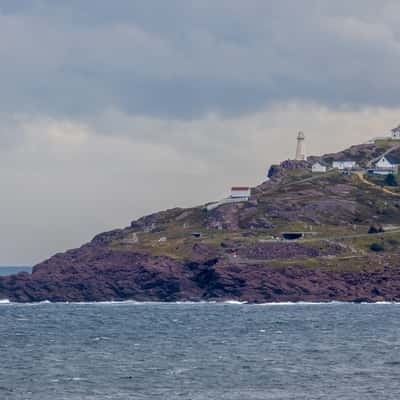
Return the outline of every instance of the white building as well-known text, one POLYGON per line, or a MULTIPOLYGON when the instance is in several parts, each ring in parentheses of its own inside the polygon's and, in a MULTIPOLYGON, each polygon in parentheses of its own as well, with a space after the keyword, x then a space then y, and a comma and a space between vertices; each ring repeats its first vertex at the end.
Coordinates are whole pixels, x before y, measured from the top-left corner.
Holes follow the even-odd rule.
POLYGON ((312 173, 325 173, 327 171, 327 167, 319 162, 317 162, 312 165, 312 173))
POLYGON ((206 207, 207 211, 211 211, 223 205, 232 203, 249 201, 249 199, 251 195, 251 187, 245 186, 235 186, 231 188, 231 191, 229 197, 223 199, 217 202, 210 203, 206 205, 206 207))
POLYGON ((391 138, 394 140, 400 140, 400 125, 395 128, 391 130, 391 138))
POLYGON ((230 197, 232 199, 242 199, 247 201, 249 198, 251 194, 251 188, 246 186, 236 186, 231 188, 231 192, 230 197))
POLYGON ((354 161, 349 160, 345 160, 343 161, 334 161, 332 164, 332 168, 342 170, 349 170, 354 169, 357 165, 358 164, 354 161))
POLYGON ((394 157, 389 154, 385 156, 383 156, 375 163, 373 173, 379 175, 397 174, 400 161, 394 157))
POLYGON ((295 160, 306 160, 305 145, 305 137, 304 133, 300 131, 298 134, 297 138, 297 142, 296 151, 295 160))

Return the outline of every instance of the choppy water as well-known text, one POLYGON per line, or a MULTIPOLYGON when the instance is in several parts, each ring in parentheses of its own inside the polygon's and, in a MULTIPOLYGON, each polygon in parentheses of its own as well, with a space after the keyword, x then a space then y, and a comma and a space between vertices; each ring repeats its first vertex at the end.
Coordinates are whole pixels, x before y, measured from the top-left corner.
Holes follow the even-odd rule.
POLYGON ((224 304, 112 304, 46 304, 28 305, 0 304, 0 399, 70 400, 95 399, 191 399, 195 400, 316 399, 400 399, 400 304, 250 305, 224 304))

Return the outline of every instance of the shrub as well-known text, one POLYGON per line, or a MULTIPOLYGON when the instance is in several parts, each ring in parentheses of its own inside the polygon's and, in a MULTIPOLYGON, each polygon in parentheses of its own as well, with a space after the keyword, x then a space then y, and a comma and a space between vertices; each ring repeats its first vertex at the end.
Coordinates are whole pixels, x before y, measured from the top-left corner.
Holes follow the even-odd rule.
POLYGON ((384 246, 382 244, 376 243, 372 243, 370 246, 370 250, 376 252, 384 251, 384 246))
POLYGON ((386 177, 385 181, 385 185, 390 186, 397 186, 397 180, 394 174, 388 174, 386 177))
POLYGON ((378 229, 373 225, 371 226, 370 227, 368 231, 369 234, 374 234, 378 233, 378 229))
POLYGON ((371 225, 368 231, 369 234, 375 234, 384 232, 384 229, 380 226, 371 225))

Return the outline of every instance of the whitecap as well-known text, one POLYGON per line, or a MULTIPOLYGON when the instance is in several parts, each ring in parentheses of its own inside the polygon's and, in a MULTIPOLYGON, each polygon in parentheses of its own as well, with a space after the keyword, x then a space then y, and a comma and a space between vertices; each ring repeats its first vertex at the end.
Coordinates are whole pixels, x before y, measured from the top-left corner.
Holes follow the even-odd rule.
POLYGON ((93 341, 110 340, 112 339, 110 337, 100 336, 102 337, 97 337, 93 338, 93 341))
POLYGON ((311 306, 326 305, 324 306, 331 305, 329 306, 338 305, 344 305, 348 304, 357 305, 387 305, 400 304, 400 302, 381 301, 377 302, 360 302, 342 301, 338 301, 316 302, 312 302, 301 301, 297 302, 277 302, 257 303, 253 305, 260 306, 311 306))
POLYGON ((329 302, 310 302, 301 301, 297 302, 277 302, 257 303, 253 305, 262 306, 300 306, 319 305, 327 305, 342 304, 342 302, 333 301, 329 302))
POLYGON ((248 302, 246 301, 229 300, 228 300, 227 300, 222 303, 227 304, 236 304, 234 305, 248 304, 248 302))
POLYGON ((360 305, 358 304, 367 305, 393 305, 400 304, 400 302, 381 301, 377 302, 362 302, 340 301, 312 302, 303 301, 293 302, 295 301, 277 302, 255 303, 244 301, 233 300, 219 301, 211 300, 213 301, 179 301, 173 302, 151 301, 122 300, 98 301, 74 302, 52 302, 48 300, 44 300, 39 302, 16 303, 6 299, 0 299, 0 305, 11 304, 21 306, 34 306, 51 304, 66 305, 80 305, 103 306, 109 305, 111 306, 134 305, 140 306, 147 305, 169 306, 172 305, 208 305, 213 304, 236 305, 261 306, 295 306, 342 305, 347 304, 360 305))
POLYGON ((206 301, 202 300, 198 301, 193 301, 187 300, 189 301, 181 300, 183 301, 178 301, 171 303, 160 302, 160 304, 172 304, 189 305, 206 304, 214 304, 218 302, 214 301, 206 301))

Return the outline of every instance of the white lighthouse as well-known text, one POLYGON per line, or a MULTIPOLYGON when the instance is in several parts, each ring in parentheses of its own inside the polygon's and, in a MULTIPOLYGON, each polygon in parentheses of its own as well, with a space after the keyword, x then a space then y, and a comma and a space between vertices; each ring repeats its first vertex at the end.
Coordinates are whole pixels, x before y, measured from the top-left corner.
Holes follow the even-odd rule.
POLYGON ((304 133, 300 131, 298 134, 297 139, 297 144, 296 151, 295 160, 304 160, 306 159, 305 148, 305 137, 304 133))

